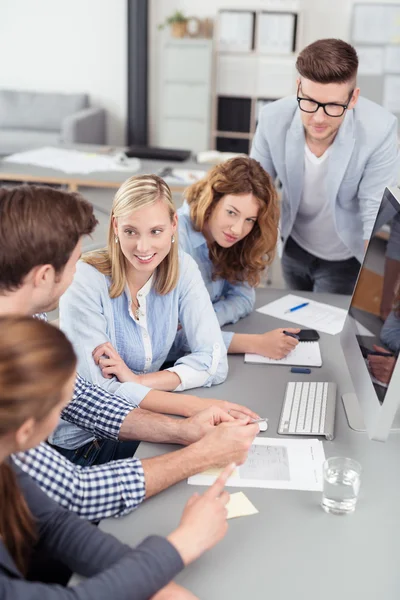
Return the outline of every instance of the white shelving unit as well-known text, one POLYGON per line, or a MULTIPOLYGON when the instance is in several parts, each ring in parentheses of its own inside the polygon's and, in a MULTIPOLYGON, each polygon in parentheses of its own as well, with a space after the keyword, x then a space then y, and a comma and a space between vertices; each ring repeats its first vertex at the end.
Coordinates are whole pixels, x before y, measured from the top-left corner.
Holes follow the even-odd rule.
POLYGON ((212 39, 195 39, 185 38, 181 39, 167 38, 164 43, 161 54, 159 100, 159 145, 165 147, 188 149, 194 152, 202 151, 210 148, 211 91, 212 73, 212 39))
POLYGON ((248 153, 256 129, 257 117, 261 104, 295 93, 296 68, 295 68, 301 24, 301 15, 299 10, 260 9, 254 10, 245 7, 241 10, 232 10, 227 13, 235 13, 234 22, 237 27, 237 20, 241 14, 245 15, 243 35, 239 50, 234 50, 234 41, 219 43, 220 39, 227 35, 227 21, 223 22, 227 10, 219 11, 214 38, 214 72, 211 135, 212 148, 224 151, 235 151, 248 153), (244 39, 248 39, 248 27, 249 13, 253 14, 253 23, 251 43, 245 48, 244 39), (281 34, 276 28, 280 16, 283 27, 281 34), (292 25, 292 35, 288 34, 288 27, 292 25), (287 51, 281 51, 283 45, 287 51), (268 17, 272 17, 269 24, 268 17))

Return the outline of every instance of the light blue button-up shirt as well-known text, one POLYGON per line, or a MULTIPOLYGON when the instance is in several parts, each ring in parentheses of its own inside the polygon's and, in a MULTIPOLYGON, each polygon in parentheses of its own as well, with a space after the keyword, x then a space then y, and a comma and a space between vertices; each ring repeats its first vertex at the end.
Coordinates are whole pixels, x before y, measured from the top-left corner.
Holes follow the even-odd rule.
MULTIPOLYGON (((138 321, 134 317, 131 310, 131 299, 128 288, 119 297, 111 299, 109 295, 110 278, 102 274, 94 267, 79 261, 73 283, 63 296, 60 303, 60 326, 72 342, 78 357, 78 371, 80 375, 113 393, 125 398, 137 406, 149 391, 148 387, 132 382, 121 383, 114 377, 110 379, 104 378, 99 367, 95 363, 92 356, 93 349, 104 342, 111 342, 129 368, 137 374, 159 371, 174 344, 179 322, 185 333, 189 354, 180 357, 169 370, 176 372, 182 382, 175 391, 223 383, 228 373, 227 353, 218 322, 207 291, 196 263, 190 256, 179 250, 179 280, 175 289, 163 296, 155 292, 151 278, 138 293, 140 308, 138 321)), ((62 422, 51 438, 52 443, 67 448, 77 448, 94 439, 92 435, 69 423, 62 422)))
MULTIPOLYGON (((235 323, 252 312, 255 302, 255 289, 245 283, 232 284, 223 279, 212 280, 213 265, 210 259, 206 239, 202 233, 194 230, 190 217, 190 207, 185 201, 178 211, 179 242, 182 249, 193 257, 199 268, 205 284, 211 298, 219 323, 221 327, 230 323, 235 323)), ((223 332, 223 338, 228 349, 233 337, 233 332, 223 332)))

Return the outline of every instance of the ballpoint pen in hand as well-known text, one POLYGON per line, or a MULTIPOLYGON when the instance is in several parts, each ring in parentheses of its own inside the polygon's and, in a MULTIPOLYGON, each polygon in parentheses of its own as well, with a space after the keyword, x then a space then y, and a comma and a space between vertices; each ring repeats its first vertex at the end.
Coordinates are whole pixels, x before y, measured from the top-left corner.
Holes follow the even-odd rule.
POLYGON ((288 313, 293 312, 302 308, 310 304, 308 303, 310 302, 306 302, 302 303, 286 310, 285 313, 288 313))
POLYGON ((298 335, 294 333, 289 332, 285 330, 283 330, 283 334, 287 336, 292 337, 297 340, 299 340, 300 339, 298 335))

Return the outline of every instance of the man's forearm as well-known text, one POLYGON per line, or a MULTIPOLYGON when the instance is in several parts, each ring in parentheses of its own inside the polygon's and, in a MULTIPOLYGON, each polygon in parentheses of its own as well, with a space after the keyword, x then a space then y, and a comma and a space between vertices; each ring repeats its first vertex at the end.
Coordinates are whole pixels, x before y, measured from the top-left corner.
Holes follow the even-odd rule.
POLYGON ((185 448, 166 454, 152 458, 141 460, 145 476, 145 487, 146 491, 145 498, 149 498, 154 495, 175 484, 212 466, 213 462, 213 457, 200 449, 196 443, 185 448))
POLYGON ((157 443, 169 443, 186 444, 190 442, 185 433, 185 420, 173 418, 138 408, 131 411, 126 417, 122 424, 119 435, 119 440, 123 441, 132 440, 137 440, 157 443))

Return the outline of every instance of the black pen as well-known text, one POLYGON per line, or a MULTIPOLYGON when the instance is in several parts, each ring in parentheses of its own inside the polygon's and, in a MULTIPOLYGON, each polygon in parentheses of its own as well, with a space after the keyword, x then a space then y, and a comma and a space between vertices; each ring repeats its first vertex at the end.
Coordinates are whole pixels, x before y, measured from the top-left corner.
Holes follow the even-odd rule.
POLYGON ((292 337, 298 340, 299 340, 299 336, 296 334, 283 330, 283 334, 285 334, 287 336, 292 337))

